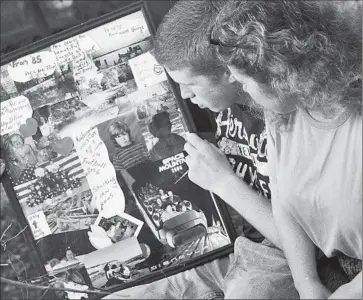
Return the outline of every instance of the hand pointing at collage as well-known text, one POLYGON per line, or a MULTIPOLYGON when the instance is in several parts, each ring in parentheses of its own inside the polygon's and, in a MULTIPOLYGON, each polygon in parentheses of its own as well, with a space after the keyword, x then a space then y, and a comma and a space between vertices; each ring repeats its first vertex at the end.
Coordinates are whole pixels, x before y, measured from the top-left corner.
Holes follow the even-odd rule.
POLYGON ((186 162, 189 168, 189 172, 188 175, 190 180, 201 187, 218 195, 226 186, 230 177, 235 176, 235 174, 225 154, 217 147, 213 144, 200 138, 194 133, 187 133, 187 142, 185 143, 184 150, 189 154, 186 158, 186 162))

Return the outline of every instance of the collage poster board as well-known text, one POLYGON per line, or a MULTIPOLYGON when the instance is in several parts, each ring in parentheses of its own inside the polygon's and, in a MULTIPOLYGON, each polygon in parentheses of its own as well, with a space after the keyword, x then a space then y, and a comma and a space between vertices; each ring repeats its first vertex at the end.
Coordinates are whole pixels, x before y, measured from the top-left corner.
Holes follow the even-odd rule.
POLYGON ((201 258, 231 247, 233 239, 228 229, 229 216, 221 212, 221 206, 211 194, 193 184, 188 178, 183 147, 190 124, 183 114, 174 89, 163 68, 158 64, 150 51, 153 47, 151 32, 143 12, 139 9, 89 30, 77 34, 1 65, 1 148, 7 167, 7 176, 11 184, 5 187, 14 202, 20 207, 43 265, 49 276, 60 278, 66 274, 67 281, 94 288, 117 289, 130 286, 162 273, 164 277, 167 271, 192 261, 197 264, 201 258))

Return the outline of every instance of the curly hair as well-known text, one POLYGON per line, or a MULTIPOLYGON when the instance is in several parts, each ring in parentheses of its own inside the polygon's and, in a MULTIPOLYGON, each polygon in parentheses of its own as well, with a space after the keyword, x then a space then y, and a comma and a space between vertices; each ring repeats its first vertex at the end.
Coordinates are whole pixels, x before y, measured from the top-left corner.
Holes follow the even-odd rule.
POLYGON ((157 61, 162 65, 167 67, 172 70, 179 70, 188 67, 198 74, 218 76, 226 70, 226 66, 218 59, 215 47, 210 46, 208 36, 205 34, 210 31, 220 10, 225 4, 227 0, 209 0, 187 1, 179 0, 166 15, 159 27, 155 36, 153 53, 157 61))
MULTIPOLYGON (((281 102, 286 102, 294 99, 299 107, 319 109, 325 117, 333 117, 344 109, 361 112, 361 85, 362 59, 361 32, 354 31, 348 21, 341 16, 336 8, 331 5, 322 5, 317 2, 309 1, 280 1, 229 1, 220 12, 210 33, 211 42, 218 45, 218 56, 227 64, 237 68, 257 82, 264 93, 281 102)), ((282 116, 286 120, 288 116, 282 116)))

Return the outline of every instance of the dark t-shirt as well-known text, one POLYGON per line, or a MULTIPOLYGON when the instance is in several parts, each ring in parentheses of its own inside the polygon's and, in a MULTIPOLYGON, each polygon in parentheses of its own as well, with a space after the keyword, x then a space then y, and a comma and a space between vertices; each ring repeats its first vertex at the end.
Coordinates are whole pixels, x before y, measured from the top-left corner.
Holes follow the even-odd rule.
MULTIPOLYGON (((249 108, 239 105, 235 105, 222 112, 217 115, 216 120, 217 127, 216 134, 216 138, 218 146, 227 156, 237 175, 259 193, 263 195, 266 199, 271 199, 270 183, 269 178, 266 173, 267 167, 267 136, 264 121, 256 117, 249 108)), ((261 241, 264 237, 244 219, 243 224, 243 231, 245 236, 256 242, 261 241)))

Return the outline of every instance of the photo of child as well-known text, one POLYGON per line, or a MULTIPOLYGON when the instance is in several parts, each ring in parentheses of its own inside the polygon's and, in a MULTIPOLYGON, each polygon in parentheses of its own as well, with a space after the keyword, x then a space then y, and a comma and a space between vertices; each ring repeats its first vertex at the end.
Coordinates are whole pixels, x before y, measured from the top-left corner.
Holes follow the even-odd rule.
POLYGON ((146 148, 143 144, 135 142, 132 137, 130 129, 127 124, 121 121, 115 121, 109 126, 108 130, 110 137, 115 147, 114 151, 113 160, 113 164, 116 171, 121 170, 128 170, 143 162, 149 158, 147 153, 146 148))
MULTIPOLYGON (((145 143, 145 141, 141 133, 141 129, 138 123, 135 111, 128 111, 128 112, 121 114, 117 117, 97 125, 98 132, 100 137, 103 141, 107 148, 110 160, 114 167, 117 174, 120 175, 124 170, 130 173, 132 177, 136 178, 140 172, 143 172, 143 167, 148 164, 150 160, 145 143)), ((119 183, 120 185, 124 185, 124 183, 119 183)))
POLYGON ((10 154, 13 158, 19 167, 23 170, 29 167, 34 166, 38 163, 37 155, 33 148, 30 145, 26 144, 23 136, 19 134, 15 133, 16 134, 12 134, 9 138, 10 154))

